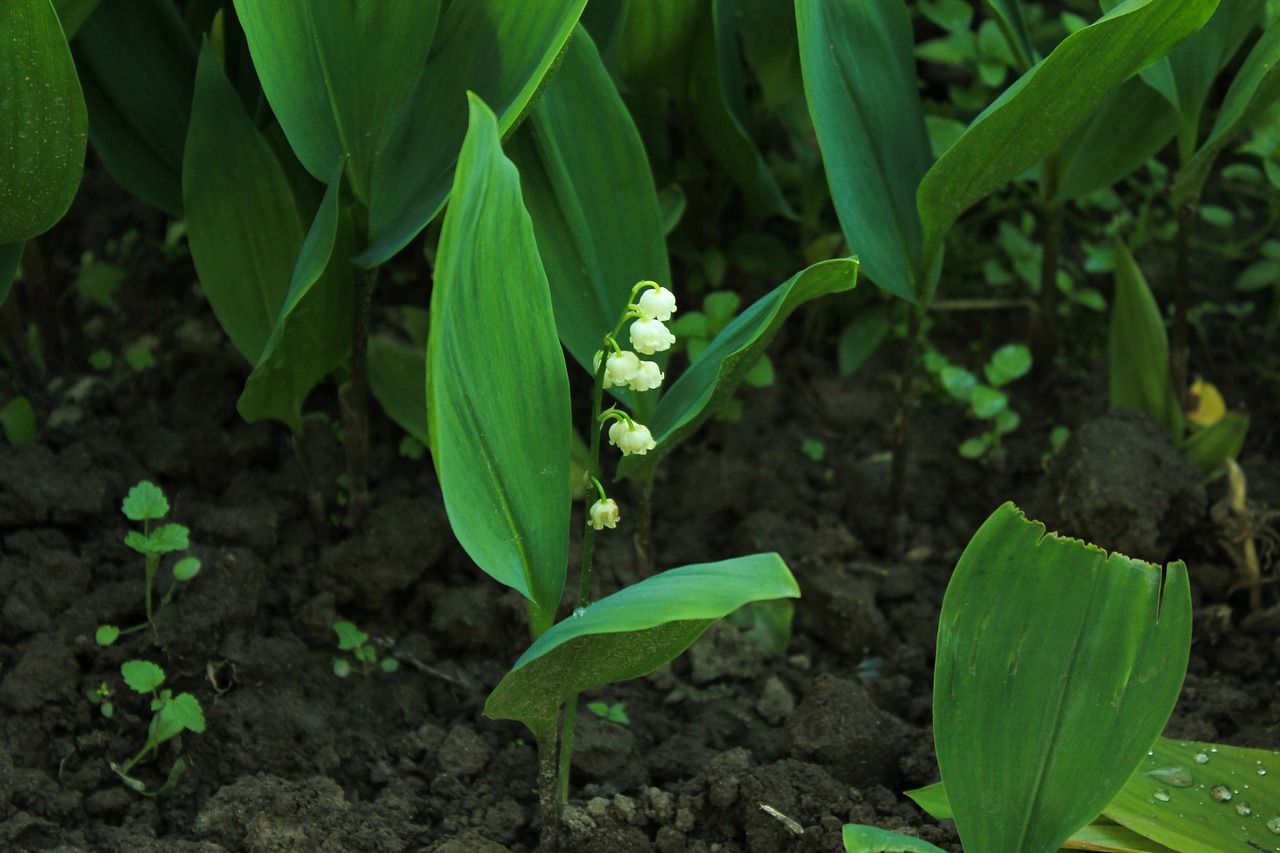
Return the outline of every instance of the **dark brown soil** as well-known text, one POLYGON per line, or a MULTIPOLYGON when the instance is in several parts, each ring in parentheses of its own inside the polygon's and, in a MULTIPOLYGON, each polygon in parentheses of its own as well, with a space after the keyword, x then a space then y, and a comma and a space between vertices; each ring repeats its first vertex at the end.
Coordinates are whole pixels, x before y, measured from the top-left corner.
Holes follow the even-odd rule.
MULTIPOLYGON (((162 262, 147 248, 131 273, 123 315, 90 322, 84 348, 121 348, 144 333, 157 336, 156 366, 137 375, 121 362, 107 375, 71 368, 32 393, 42 416, 41 443, 0 453, 0 849, 18 851, 435 851, 455 853, 538 849, 534 748, 523 727, 482 717, 484 699, 527 643, 519 598, 477 572, 451 537, 431 465, 397 456, 398 431, 378 413, 372 455, 373 518, 367 534, 311 528, 301 474, 280 428, 242 423, 233 406, 247 369, 193 289, 189 264, 162 262), (141 621, 142 564, 121 540, 130 527, 119 506, 129 487, 144 477, 162 485, 205 568, 147 630, 104 650, 92 641, 97 624, 141 621), (178 756, 189 768, 173 793, 151 800, 124 787, 107 764, 133 755, 145 736, 148 707, 119 678, 120 663, 139 656, 163 665, 173 689, 193 692, 204 705, 208 730, 172 741, 138 775, 155 787, 178 756), (335 678, 333 620, 352 619, 402 663, 399 672, 335 678), (116 715, 106 720, 84 695, 105 681, 115 694, 116 715)), ((962 460, 955 447, 975 430, 958 410, 930 401, 913 422, 910 477, 911 549, 902 562, 883 559, 888 435, 894 391, 889 357, 851 381, 835 376, 834 358, 807 356, 784 334, 774 387, 742 391, 743 420, 711 424, 664 463, 655 492, 657 563, 663 568, 765 550, 781 552, 804 589, 789 650, 777 657, 727 622, 715 626, 682 658, 649 676, 586 697, 624 703, 629 726, 580 713, 567 838, 573 851, 708 853, 840 850, 840 825, 851 820, 906 831, 956 852, 955 830, 923 815, 900 791, 936 780, 929 724, 937 611, 954 560, 988 513, 1010 498, 1035 514, 1058 498, 1040 463, 1052 425, 1079 426, 1105 409, 1104 378, 1012 391, 1025 419, 998 467, 962 460), (824 443, 820 462, 801 451, 806 439, 824 443)), ((1230 588, 1234 574, 1209 512, 1221 485, 1203 494, 1174 541, 1162 538, 1162 509, 1147 507, 1143 533, 1188 562, 1196 589, 1197 635, 1184 694, 1167 732, 1174 736, 1280 749, 1280 606, 1272 586, 1255 612, 1230 588)), ((1222 352, 1227 400, 1261 406, 1242 461, 1257 500, 1279 505, 1274 394, 1248 359, 1222 352)), ((598 554, 600 595, 637 579, 626 518, 598 554)), ((328 425, 317 420, 309 436, 321 483, 333 483, 342 451, 328 425)), ((1170 486, 1140 479, 1135 493, 1170 486)))

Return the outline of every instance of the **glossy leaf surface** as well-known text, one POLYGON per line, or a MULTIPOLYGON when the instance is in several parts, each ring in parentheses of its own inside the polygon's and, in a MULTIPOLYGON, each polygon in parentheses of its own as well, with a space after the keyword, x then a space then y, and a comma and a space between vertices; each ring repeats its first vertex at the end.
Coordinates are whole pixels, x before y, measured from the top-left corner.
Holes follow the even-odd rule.
POLYGON ((1051 153, 1103 104, 1107 94, 1136 72, 1166 53, 1172 46, 1200 27, 1213 11, 1219 0, 1128 0, 1091 25, 1066 37, 1049 56, 1017 80, 994 104, 975 120, 957 142, 945 152, 922 179, 916 198, 925 233, 923 263, 928 269, 940 254, 947 232, 963 211, 1051 153))
POLYGON ((588 372, 604 337, 620 317, 634 283, 647 278, 671 288, 670 272, 656 192, 646 153, 634 124, 585 30, 579 28, 570 42, 554 78, 505 148, 519 170, 525 203, 532 218, 540 252, 550 285, 560 339, 574 357, 588 372))
POLYGON ((922 229, 916 206, 917 187, 932 162, 921 104, 915 88, 916 75, 909 18, 903 0, 795 0, 805 90, 839 220, 849 244, 864 266, 865 274, 879 287, 904 299, 915 301, 922 249, 922 229))
POLYGON ((567 371, 557 335, 547 279, 538 255, 532 224, 522 202, 518 171, 502 153, 496 116, 475 96, 471 96, 471 127, 463 145, 439 244, 427 345, 427 401, 432 452, 450 521, 460 543, 481 569, 528 598, 535 637, 553 622, 567 570, 569 519, 569 404, 567 371))
POLYGON ((468 126, 467 92, 474 92, 496 113, 499 133, 505 135, 525 112, 572 33, 586 0, 567 0, 551 3, 513 3, 508 0, 474 0, 451 3, 441 16, 431 55, 403 109, 399 112, 374 165, 369 203, 369 247, 355 261, 368 268, 386 260, 412 240, 443 206, 452 185, 454 165, 468 126))
POLYGON ((540 740, 552 732, 561 704, 583 690, 644 675, 672 660, 696 640, 709 625, 749 602, 800 597, 799 587, 780 556, 769 552, 671 570, 651 577, 596 602, 552 627, 528 648, 488 698, 484 715, 497 719, 514 719, 525 723, 540 740))
POLYGON ((680 377, 662 395, 648 425, 659 446, 644 456, 625 456, 619 470, 628 478, 641 478, 650 475, 658 460, 719 408, 759 360, 787 317, 802 304, 823 295, 852 289, 857 281, 858 261, 851 259, 836 259, 816 264, 797 274, 751 305, 723 329, 680 377))
POLYGON ((847 824, 842 827, 842 837, 845 853, 943 853, 941 848, 917 838, 891 831, 863 825, 847 824))
POLYGON ((967 850, 1053 851, 1100 812, 1126 782, 1169 718, 1185 675, 1191 636, 1190 594, 1185 566, 1174 562, 1164 569, 1045 532, 1044 526, 1027 520, 1012 504, 1004 504, 979 529, 964 552, 947 587, 940 618, 934 689, 935 746, 959 833, 967 850))
POLYGON ((174 217, 182 217, 182 175, 186 133, 190 120, 198 49, 171 0, 116 0, 102 3, 81 28, 73 46, 89 112, 89 134, 94 149, 112 176, 130 193, 174 217))
POLYGON ((86 110, 76 72, 58 17, 48 0, 4 0, 0 7, 0 110, 0 243, 20 243, 46 231, 62 218, 75 195, 83 172, 87 133, 86 110))

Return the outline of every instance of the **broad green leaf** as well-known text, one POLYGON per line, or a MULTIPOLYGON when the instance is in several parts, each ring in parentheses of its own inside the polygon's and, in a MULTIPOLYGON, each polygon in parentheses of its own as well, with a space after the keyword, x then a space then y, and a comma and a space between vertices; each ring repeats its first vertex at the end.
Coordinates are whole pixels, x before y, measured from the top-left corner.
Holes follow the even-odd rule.
POLYGON ((1150 839, 1182 853, 1219 853, 1226 850, 1275 849, 1280 829, 1280 777, 1275 775, 1280 759, 1273 751, 1160 738, 1104 812, 1108 818, 1150 839), (1230 799, 1223 799, 1211 789, 1223 785, 1230 799))
POLYGON ((932 160, 920 100, 917 94, 910 21, 903 0, 795 0, 805 92, 819 142, 835 207, 848 244, 863 262, 866 274, 879 287, 910 302, 923 287, 919 281, 923 231, 916 208, 916 191, 932 160))
POLYGON ((1109 187, 1131 174, 1164 148, 1177 132, 1178 122, 1177 113, 1166 99, 1139 78, 1130 78, 1111 94, 1096 114, 1063 144, 1058 187, 1053 199, 1055 204, 1076 199, 1095 190, 1109 187))
POLYGON ((202 708, 196 698, 191 693, 182 693, 165 702, 153 721, 151 732, 154 739, 154 745, 159 745, 185 731, 200 733, 205 730, 205 721, 202 708))
POLYGON ((968 130, 933 166, 919 184, 917 203, 924 228, 923 269, 929 269, 940 256, 947 232, 965 210, 1050 154, 1103 104, 1109 92, 1200 27, 1216 7, 1218 0, 1128 0, 1094 23, 1066 37, 1049 56, 1026 73, 969 126, 968 130))
POLYGON ((1220 70, 1229 62, 1253 28, 1261 23, 1265 0, 1220 0, 1214 13, 1202 27, 1143 72, 1141 77, 1176 109, 1181 117, 1184 133, 1194 145, 1201 114, 1211 87, 1220 70))
POLYGON ((374 335, 369 339, 368 362, 368 374, 370 390, 389 417, 406 432, 424 445, 429 445, 429 422, 425 389, 425 352, 420 348, 399 342, 386 335, 374 335))
POLYGON ((80 28, 87 19, 97 8, 102 0, 54 0, 54 5, 68 41, 73 40, 80 28))
POLYGON ((1186 162, 1178 174, 1171 189, 1171 198, 1174 204, 1195 203, 1218 155, 1241 131, 1250 126, 1280 97, 1280 75, 1277 71, 1277 62, 1280 58, 1280 20, 1270 26, 1255 45, 1231 83, 1214 123, 1210 136, 1190 160, 1186 162))
POLYGON ((519 170, 524 199, 534 225, 540 256, 547 272, 560 340, 584 369, 593 371, 593 358, 624 309, 634 283, 647 279, 672 287, 656 192, 646 153, 632 119, 608 76, 586 31, 579 28, 569 43, 555 77, 506 146, 507 153, 519 170))
POLYGON ((127 685, 136 692, 143 693, 148 693, 158 688, 165 681, 165 674, 161 667, 149 661, 134 659, 121 664, 121 674, 127 685))
POLYGON ((63 31, 49 0, 4 0, 0 10, 0 104, 0 244, 20 243, 46 231, 62 218, 77 193, 84 167, 87 127, 84 99, 63 31))
POLYGON ((560 708, 568 698, 587 689, 645 675, 670 661, 691 645, 709 625, 749 602, 799 597, 801 591, 779 555, 767 552, 703 565, 692 565, 660 573, 598 601, 562 621, 538 638, 517 661, 486 701, 484 714, 492 718, 520 720, 541 740, 552 732, 560 708))
POLYGON ((329 0, 319 3, 281 3, 274 0, 236 0, 236 9, 264 91, 299 160, 317 180, 328 181, 335 161, 349 157, 348 175, 354 195, 367 205, 373 163, 394 119, 421 74, 431 47, 440 11, 440 0, 416 0, 412 2, 371 2, 367 0, 329 0))
POLYGON ((271 149, 246 116, 239 99, 221 71, 211 47, 201 52, 184 168, 184 181, 189 247, 205 293, 217 318, 239 352, 257 368, 238 406, 246 418, 276 417, 298 431, 303 401, 310 389, 344 357, 350 338, 351 306, 350 267, 336 262, 290 314, 287 328, 275 330, 290 293, 295 264, 304 245, 302 220, 286 176, 271 149), (275 333, 274 357, 264 363, 263 357, 275 333))
POLYGON ((889 312, 884 305, 874 303, 859 311, 841 334, 837 347, 838 370, 842 377, 848 377, 857 371, 878 349, 890 330, 889 312))
POLYGON ((374 165, 369 203, 369 246, 354 262, 368 268, 384 262, 411 241, 442 208, 452 186, 454 165, 468 126, 467 92, 474 92, 497 113, 499 134, 507 134, 528 108, 572 33, 586 0, 566 0, 554 3, 513 3, 508 0, 474 0, 451 3, 443 13, 427 64, 394 123, 374 165))
POLYGON ((171 523, 163 525, 152 531, 148 537, 148 552, 154 554, 163 554, 186 549, 189 545, 189 529, 183 525, 171 523))
POLYGON ((1180 562, 1161 568, 1050 533, 1006 502, 979 529, 961 557, 946 591, 940 618, 934 688, 934 733, 938 760, 962 842, 970 850, 1029 851, 1054 850, 1101 811, 1125 783, 1169 718, 1185 675, 1191 636, 1190 595, 1186 569, 1180 562))
POLYGON ((132 194, 176 218, 183 216, 183 157, 190 118, 198 50, 171 0, 115 0, 102 3, 81 27, 74 44, 74 52, 89 111, 89 137, 94 149, 115 180, 132 194))
POLYGON ((1020 0, 986 0, 986 5, 995 13, 998 24, 1017 60, 1020 70, 1028 68, 1036 62, 1036 52, 1030 36, 1027 20, 1020 0))
POLYGON ((657 442, 657 448, 642 456, 625 456, 620 465, 619 472, 628 478, 641 479, 650 476, 660 458, 718 410, 758 361, 786 318, 801 305, 822 295, 848 290, 856 284, 859 262, 855 259, 837 259, 818 263, 797 274, 754 303, 724 328, 680 377, 661 397, 648 426, 657 442))
POLYGON ((341 189, 346 160, 342 159, 331 172, 326 191, 294 265, 290 283, 267 340, 236 406, 247 422, 271 418, 289 424, 296 432, 300 429, 302 405, 314 386, 345 359, 352 345, 354 302, 354 270, 347 260, 352 252, 354 239, 351 218, 340 208, 341 189))
POLYGON ((747 206, 757 216, 777 215, 793 219, 797 217, 783 194, 772 171, 748 131, 747 84, 745 80, 735 0, 713 0, 710 17, 704 17, 693 45, 689 81, 689 106, 710 153, 719 167, 723 169, 740 189, 747 206))
POLYGON ((863 825, 845 824, 842 830, 842 837, 845 853, 943 853, 941 848, 917 838, 891 831, 863 825))
POLYGON ((1248 430, 1249 420, 1247 415, 1237 412, 1228 411, 1218 421, 1187 436, 1180 449, 1182 453, 1198 467, 1207 479, 1218 474, 1228 459, 1237 457, 1242 447, 1248 430))
POLYGON ((0 305, 3 305, 11 288, 19 267, 26 242, 0 243, 0 305))
POLYGON ((347 620, 339 620, 333 624, 332 628, 338 637, 339 649, 345 651, 353 650, 366 644, 369 639, 369 635, 361 630, 353 623, 347 620))
POLYGON ((129 519, 134 521, 153 520, 162 518, 169 512, 169 505, 161 489, 149 481, 141 481, 130 489, 122 504, 122 512, 129 519))
POLYGON ((501 150, 496 116, 474 95, 470 95, 471 124, 460 154, 451 199, 440 237, 427 343, 427 402, 431 448, 451 525, 461 545, 483 571, 529 598, 531 627, 535 637, 552 624, 567 572, 569 517, 569 402, 567 372, 556 329, 547 279, 538 255, 533 228, 521 198, 519 174, 501 150))
POLYGON ((1168 341, 1162 317, 1150 289, 1127 246, 1117 238, 1116 243, 1115 274, 1116 290, 1112 314, 1108 355, 1110 383, 1109 400, 1110 408, 1125 408, 1145 413, 1160 424, 1176 445, 1182 443, 1183 417, 1169 373, 1168 341))

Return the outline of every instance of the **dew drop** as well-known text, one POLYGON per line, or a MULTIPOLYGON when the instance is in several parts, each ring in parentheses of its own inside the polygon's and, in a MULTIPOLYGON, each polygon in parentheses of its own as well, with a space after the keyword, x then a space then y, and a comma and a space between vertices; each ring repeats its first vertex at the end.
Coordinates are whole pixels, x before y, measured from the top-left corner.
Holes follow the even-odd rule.
POLYGON ((581 618, 586 612, 586 608, 582 607, 577 607, 573 612, 574 618, 581 618))
POLYGON ((1153 795, 1155 799, 1161 802, 1169 802, 1171 797, 1167 789, 1163 788, 1159 788, 1153 795))
POLYGON ((1227 785, 1223 784, 1219 784, 1210 789, 1209 794, 1211 798, 1219 802, 1227 802, 1232 799, 1233 793, 1227 785))
POLYGON ((1252 809, 1248 802, 1242 801, 1235 805, 1236 812, 1241 816, 1248 816, 1252 814, 1252 809))
POLYGON ((1194 761, 1198 764, 1207 764, 1210 759, 1209 754, 1203 750, 1200 750, 1194 756, 1194 761))
POLYGON ((1173 788, 1189 788, 1195 783, 1191 774, 1185 767, 1173 765, 1172 766, 1162 767, 1147 771, 1146 775, 1173 788))
POLYGON ((1274 834, 1280 835, 1280 817, 1274 817, 1266 822, 1266 827, 1274 834))

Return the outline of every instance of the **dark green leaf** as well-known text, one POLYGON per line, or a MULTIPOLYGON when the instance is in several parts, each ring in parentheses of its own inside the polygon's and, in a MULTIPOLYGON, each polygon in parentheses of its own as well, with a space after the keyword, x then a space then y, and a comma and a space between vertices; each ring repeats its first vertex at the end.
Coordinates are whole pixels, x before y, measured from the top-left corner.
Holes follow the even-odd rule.
POLYGON ((473 0, 451 3, 444 12, 427 64, 394 124, 374 166, 369 203, 369 247, 355 261, 366 268, 382 263, 413 239, 443 206, 453 181, 453 169, 468 126, 467 92, 473 92, 496 110, 500 134, 507 133, 527 109, 573 31, 586 0, 566 0, 554 3, 513 3, 508 0, 473 0))
POLYGON ((588 35, 580 27, 569 43, 555 77, 507 145, 506 151, 519 170, 525 203, 533 221, 539 252, 548 275, 560 340, 585 370, 593 371, 593 357, 621 315, 634 283, 647 279, 672 287, 656 192, 647 156, 631 118, 608 76, 588 35))
POLYGON ((18 447, 38 442, 38 427, 35 412, 28 398, 24 396, 15 396, 0 408, 0 432, 11 447, 18 447))
POLYGON ((1237 412, 1228 411, 1218 421, 1188 436, 1181 447, 1182 453, 1195 464, 1207 479, 1216 476, 1228 459, 1236 458, 1241 449, 1248 430, 1249 420, 1247 415, 1237 412))
POLYGON ((923 231, 916 208, 917 187, 932 162, 921 104, 916 89, 911 27, 903 0, 795 0, 805 91, 822 153, 832 196, 847 242, 863 263, 867 274, 878 287, 910 301, 922 288, 919 281, 923 231))
POLYGON ((939 259, 947 232, 963 211, 1051 153, 1102 105, 1109 92, 1205 23, 1219 0, 1129 0, 1096 22, 1066 37, 1050 55, 1016 81, 931 168, 921 181, 916 199, 924 229, 923 269, 929 269, 939 259))
POLYGON ((888 311, 884 305, 873 304, 859 312, 841 334, 837 347, 838 369, 841 376, 846 377, 857 371, 877 350, 885 338, 890 328, 888 311))
POLYGON ((344 360, 351 347, 353 331, 354 270, 348 262, 354 242, 350 217, 339 207, 345 160, 338 162, 331 174, 327 189, 294 265, 289 287, 273 323, 271 331, 236 407, 250 423, 270 417, 291 425, 295 432, 300 428, 302 404, 314 386, 344 360))
POLYGON ((1117 238, 1116 244, 1115 301, 1112 314, 1108 355, 1109 369, 1109 400, 1111 408, 1125 408, 1145 413, 1160 424, 1175 444, 1181 444, 1184 426, 1183 416, 1169 374, 1168 340, 1162 317, 1145 279, 1126 245, 1117 238))
MULTIPOLYGON (((49 0, 4 0, 0 10, 0 104, 0 244, 20 243, 46 231, 62 218, 75 195, 83 173, 87 127, 84 99, 62 28, 49 0)), ((7 290, 8 280, 0 288, 7 290)))
POLYGON ((13 243, 0 243, 0 305, 4 304, 17 273, 25 246, 25 242, 15 242, 13 243))
POLYGON ((934 732, 939 765, 963 845, 970 850, 1057 850, 1068 837, 1098 814, 1125 783, 1169 718, 1185 675, 1191 636, 1190 592, 1185 566, 1174 562, 1164 569, 1046 532, 1043 525, 1029 521, 1011 504, 1004 504, 976 533, 951 576, 940 617, 934 690, 934 732))
POLYGON ((1000 27, 1010 47, 1014 53, 1019 70, 1024 70, 1034 64, 1037 58, 1035 49, 1031 39, 1025 14, 1020 0, 986 0, 986 4, 995 14, 1000 27))
POLYGON ((113 177, 129 192, 176 218, 183 216, 182 168, 186 134, 190 120, 197 55, 196 46, 171 0, 113 0, 101 4, 80 30, 73 47, 89 110, 89 134, 93 147, 113 177))
POLYGON ((722 330, 681 376, 662 396, 648 426, 659 446, 643 456, 625 456, 618 470, 628 478, 650 477, 657 461, 729 399, 737 386, 759 359, 788 316, 801 305, 821 295, 848 290, 857 283, 858 261, 849 259, 837 259, 816 264, 797 274, 757 301, 722 330))
POLYGON ((684 651, 709 625, 749 602, 799 597, 799 587, 779 555, 770 553, 746 556, 714 563, 692 565, 658 574, 603 599, 555 625, 530 646, 488 698, 484 714, 495 719, 514 719, 525 723, 540 740, 551 732, 562 703, 585 689, 645 675, 663 665, 684 651))
POLYGON ((425 389, 425 352, 417 347, 401 343, 385 335, 375 335, 370 338, 368 356, 368 373, 370 390, 389 417, 407 433, 424 445, 429 445, 429 422, 425 389))
POLYGON ((547 279, 538 255, 532 224, 521 200, 519 174, 501 150, 496 117, 475 95, 471 95, 471 125, 460 153, 450 204, 443 223, 432 297, 427 362, 427 402, 432 452, 450 521, 460 543, 481 569, 529 598, 532 631, 536 637, 553 622, 567 570, 569 517, 569 404, 567 372, 557 336, 547 279))
POLYGON ((316 180, 328 181, 334 163, 346 156, 350 160, 348 175, 354 195, 367 205, 373 163, 394 119, 420 75, 432 44, 440 9, 440 0, 382 3, 330 0, 320 3, 282 3, 271 0, 236 0, 236 9, 264 91, 298 158, 316 180))
POLYGON ((1280 58, 1280 20, 1269 27, 1250 52, 1228 90, 1209 137, 1196 153, 1180 170, 1171 189, 1172 200, 1177 205, 1198 199, 1201 190, 1219 153, 1244 129, 1251 126, 1280 96, 1280 75, 1277 71, 1277 62, 1280 58))
POLYGON ((618 69, 622 80, 630 89, 649 90, 661 87, 678 93, 687 85, 692 45, 696 30, 707 10, 705 3, 669 3, 664 0, 623 0, 622 22, 618 26, 618 69))
POLYGON ((1028 347, 1020 344, 1007 344, 996 351, 984 367, 984 374, 989 384, 997 387, 1002 386, 1027 374, 1032 366, 1032 356, 1028 347))

